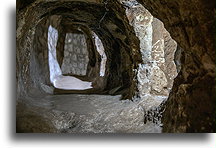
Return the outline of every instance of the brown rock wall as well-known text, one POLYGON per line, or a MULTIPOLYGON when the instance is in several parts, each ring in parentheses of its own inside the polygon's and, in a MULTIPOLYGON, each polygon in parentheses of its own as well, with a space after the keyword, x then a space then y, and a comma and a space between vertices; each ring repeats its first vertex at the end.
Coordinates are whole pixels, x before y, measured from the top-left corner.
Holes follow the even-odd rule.
POLYGON ((167 0, 159 1, 147 0, 149 1, 137 0, 140 2, 156 17, 160 19, 164 22, 166 28, 172 36, 185 51, 182 51, 181 64, 181 70, 174 82, 174 85, 172 91, 166 104, 166 109, 163 115, 164 132, 215 132, 215 116, 216 112, 215 105, 215 58, 215 37, 214 12, 215 1, 212 0, 207 2, 203 0, 198 1, 194 0, 186 1, 188 0, 175 0, 171 1, 167 0), (206 85, 207 81, 210 84, 206 85))

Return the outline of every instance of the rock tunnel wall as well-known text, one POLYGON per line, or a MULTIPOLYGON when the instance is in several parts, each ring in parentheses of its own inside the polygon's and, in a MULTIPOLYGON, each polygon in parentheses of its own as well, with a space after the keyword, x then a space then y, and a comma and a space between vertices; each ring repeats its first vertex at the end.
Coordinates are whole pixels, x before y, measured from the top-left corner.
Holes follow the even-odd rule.
MULTIPOLYGON (((29 81, 26 80, 25 84, 26 86, 25 90, 28 91, 28 95, 34 95, 35 91, 45 92, 48 93, 52 93, 52 84, 50 80, 50 69, 49 65, 48 38, 48 30, 50 25, 51 25, 58 30, 61 30, 61 27, 59 26, 61 19, 61 17, 57 16, 53 16, 46 19, 41 20, 37 25, 31 37, 32 41, 31 42, 32 43, 31 48, 31 52, 28 52, 29 64, 29 69, 25 69, 25 72, 29 72, 29 74, 28 78, 23 76, 21 76, 25 79, 29 79, 29 81)), ((53 37, 51 41, 57 42, 58 37, 55 41, 53 37)), ((18 90, 19 90, 22 85, 18 85, 18 90)), ((22 59, 26 57, 20 56, 21 60, 22 59)), ((21 95, 25 94, 24 91, 21 95)), ((27 64, 27 63, 23 65, 20 66, 23 66, 27 64)), ((30 38, 28 38, 29 40, 30 41, 30 38)), ((58 53, 58 48, 57 51, 58 53)), ((19 57, 19 52, 18 55, 19 57)))
POLYGON ((215 120, 216 110, 215 105, 216 101, 215 90, 215 27, 214 23, 215 19, 215 1, 213 0, 208 1, 202 0, 198 1, 194 0, 186 1, 188 0, 175 0, 171 1, 167 0, 162 1, 144 0, 137 0, 147 9, 151 12, 153 16, 158 18, 164 22, 166 28, 170 33, 171 35, 184 50, 182 50, 181 63, 181 70, 174 82, 173 88, 166 104, 166 109, 163 115, 164 132, 216 132, 215 120))
POLYGON ((175 52, 177 48, 177 44, 175 40, 172 39, 169 33, 164 27, 163 23, 159 20, 157 18, 153 18, 152 25, 153 32, 152 35, 152 58, 155 63, 154 62, 153 74, 157 74, 157 77, 153 76, 152 78, 153 80, 151 93, 155 94, 156 95, 161 94, 159 95, 164 95, 168 96, 172 88, 174 79, 177 75, 177 70, 174 61, 175 52))
POLYGON ((93 32, 93 37, 95 41, 96 48, 100 56, 100 62, 101 60, 100 65, 100 76, 102 76, 102 78, 105 74, 106 69, 106 65, 107 57, 104 50, 104 47, 101 41, 98 36, 94 33, 93 32))
MULTIPOLYGON (((31 58, 28 60, 32 59, 31 60, 30 68, 31 66, 32 68, 30 72, 31 75, 35 81, 34 82, 35 86, 34 87, 42 88, 42 90, 45 89, 45 90, 49 88, 46 85, 51 85, 50 78, 49 66, 48 61, 48 46, 47 42, 48 38, 47 33, 48 35, 48 28, 49 24, 47 21, 43 20, 37 25, 35 34, 37 34, 34 39, 33 43, 37 43, 31 48, 35 49, 32 51, 31 58), (41 84, 41 83, 45 85, 39 85, 41 84)), ((18 90, 19 88, 22 85, 18 85, 18 90)), ((29 84, 24 84, 27 85, 29 84)), ((19 52, 18 53, 19 55, 19 52)), ((29 89, 30 91, 30 88, 29 89)))
MULTIPOLYGON (((215 104, 215 38, 215 27, 214 23, 215 19, 215 1, 211 0, 207 2, 203 0, 198 1, 194 0, 165 0, 161 1, 145 0, 138 0, 143 6, 151 12, 153 16, 163 21, 165 27, 170 33, 172 37, 178 43, 182 50, 181 63, 181 69, 177 77, 174 82, 173 88, 165 105, 166 109, 163 115, 163 132, 215 132, 215 117, 216 113, 215 104)), ((135 82, 132 81, 136 74, 132 69, 136 69, 142 60, 139 56, 139 48, 135 45, 140 43, 134 35, 134 31, 128 24, 127 18, 124 14, 124 9, 116 2, 111 2, 106 6, 110 11, 106 17, 103 17, 106 11, 104 4, 96 0, 87 0, 81 4, 69 2, 65 3, 64 1, 58 2, 56 1, 48 2, 37 1, 26 6, 21 4, 24 8, 18 9, 17 20, 17 87, 18 97, 27 93, 28 88, 34 84, 34 80, 29 75, 31 68, 29 65, 33 47, 32 48, 36 25, 48 14, 65 14, 69 15, 69 11, 76 13, 72 15, 73 19, 82 23, 86 23, 101 39, 104 45, 108 59, 113 59, 113 61, 107 63, 110 74, 108 74, 108 82, 107 86, 116 87, 121 83, 127 86, 130 85, 131 90, 136 89, 135 82), (121 53, 122 60, 112 58, 121 53), (119 51, 112 52, 112 48, 116 49, 120 48, 119 51), (84 17, 80 18, 79 15, 83 13, 84 17), (78 8, 84 11, 76 10, 73 9, 78 8), (97 6, 92 4, 97 2, 97 6), (112 67, 118 67, 113 70, 112 67), (113 81, 117 83, 110 83, 113 81), (100 28, 98 25, 100 22, 100 28), (88 10, 86 9, 88 5, 88 10), (123 59, 128 59, 124 61, 123 59)), ((129 91, 125 98, 132 96, 134 93, 129 91)))
POLYGON ((67 33, 66 36, 65 40, 64 53, 64 57, 63 62, 61 67, 63 74, 80 75, 86 76, 88 62, 89 60, 87 46, 85 37, 83 34, 67 33))
MULTIPOLYGON (((34 74, 33 72, 31 77, 29 71, 34 68, 28 66, 31 60, 29 55, 33 53, 34 49, 32 48, 35 31, 35 27, 44 19, 52 15, 62 15, 73 21, 85 26, 96 33, 101 40, 104 46, 105 51, 107 56, 107 70, 105 75, 106 82, 105 91, 108 91, 114 88, 120 88, 117 90, 122 92, 124 99, 129 99, 133 96, 136 89, 136 85, 133 80, 136 74, 133 71, 141 60, 139 53, 139 47, 137 46, 139 41, 136 37, 132 27, 128 23, 123 7, 119 3, 114 1, 109 3, 106 7, 108 10, 105 9, 104 3, 94 3, 67 1, 68 2, 48 1, 44 2, 36 1, 27 7, 19 11, 17 17, 17 41, 18 45, 17 50, 17 66, 18 90, 17 88, 18 95, 28 95, 29 88, 40 88, 41 84, 44 84, 44 82, 35 81, 34 74), (82 17, 79 15, 82 14, 82 17)), ((58 57, 59 55, 57 52, 57 59, 63 59, 58 57)), ((58 46, 57 51, 58 53, 58 46)))
POLYGON ((57 77, 61 76, 62 74, 62 70, 61 72, 60 66, 57 59, 57 54, 56 50, 58 38, 58 30, 57 30, 53 27, 50 25, 48 29, 48 58, 49 65, 50 77, 50 81, 54 84, 57 77))
POLYGON ((147 95, 145 94, 159 95, 168 96, 173 84, 173 80, 177 74, 176 67, 174 61, 174 54, 177 48, 177 44, 171 37, 161 21, 153 17, 149 11, 136 1, 132 0, 130 1, 121 1, 126 7, 126 13, 130 23, 134 28, 136 34, 140 41, 140 49, 142 56, 143 63, 139 65, 137 79, 138 77, 138 85, 139 93, 140 97, 147 95))

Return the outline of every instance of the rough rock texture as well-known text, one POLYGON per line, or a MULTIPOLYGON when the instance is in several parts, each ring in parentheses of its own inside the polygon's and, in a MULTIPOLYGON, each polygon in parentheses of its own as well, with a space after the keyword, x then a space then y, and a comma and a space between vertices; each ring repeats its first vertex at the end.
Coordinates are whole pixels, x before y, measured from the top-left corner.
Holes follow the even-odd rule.
POLYGON ((169 33, 164 27, 163 23, 159 20, 155 18, 153 18, 152 25, 153 30, 152 39, 152 58, 155 63, 156 66, 154 66, 153 71, 156 71, 151 73, 158 75, 158 76, 152 78, 153 80, 152 89, 153 87, 152 92, 153 94, 168 95, 171 89, 172 89, 173 83, 174 78, 177 76, 177 71, 176 66, 174 62, 174 58, 175 52, 177 48, 177 44, 171 37, 169 33), (157 68, 158 69, 160 70, 158 72, 157 68), (158 79, 159 80, 154 80, 154 79, 158 79))
MULTIPOLYGON (((115 1, 89 0, 64 0, 60 1, 54 0, 35 0, 31 1, 18 1, 17 18, 17 32, 16 36, 17 42, 17 66, 17 93, 18 101, 28 102, 37 106, 43 107, 38 111, 43 111, 48 106, 52 106, 52 101, 48 102, 44 96, 40 96, 36 99, 26 97, 41 94, 40 88, 46 83, 48 66, 42 62, 48 56, 43 51, 35 48, 37 44, 35 36, 37 33, 37 25, 52 15, 62 15, 64 20, 75 22, 95 32, 101 40, 104 46, 107 57, 106 80, 105 90, 109 91, 114 88, 113 92, 122 92, 124 99, 131 98, 138 89, 136 85, 136 80, 138 64, 142 62, 139 47, 139 41, 125 14, 125 10, 119 2, 115 1), (38 53, 42 53, 41 59, 37 59, 38 53), (45 106, 42 100, 38 100, 44 99, 45 106)), ((156 17, 162 21, 172 37, 179 45, 175 58, 175 64, 181 51, 181 69, 175 81, 167 102, 164 106, 166 109, 163 115, 163 132, 216 132, 215 115, 216 115, 215 102, 215 41, 215 1, 195 0, 137 0, 156 17)), ((111 102, 111 104, 116 103, 117 112, 112 113, 109 105, 102 101, 108 107, 108 119, 109 124, 103 124, 107 122, 100 122, 100 119, 104 121, 106 113, 99 114, 101 118, 96 118, 97 119, 94 130, 86 130, 89 131, 109 131, 115 129, 114 132, 140 131, 141 124, 141 120, 145 121, 145 113, 136 108, 125 108, 122 117, 118 110, 121 106, 118 101, 111 102), (118 123, 113 127, 113 119, 118 123), (113 128, 105 128, 108 125, 113 128), (143 114, 144 118, 140 118, 143 114)), ((61 113, 58 110, 54 117, 49 119, 56 122, 46 126, 45 132, 53 129, 53 124, 56 129, 67 129, 74 126, 74 121, 72 125, 65 124, 70 117, 74 117, 74 113, 61 113)), ((38 113, 32 118, 26 116, 25 120, 19 119, 17 123, 18 127, 24 127, 19 125, 20 121, 26 121, 25 127, 30 123, 35 122, 35 118, 45 124, 47 118, 40 120, 42 114, 38 113), (32 119, 28 123, 28 119, 32 119)), ((71 130, 78 131, 88 129, 88 123, 80 127, 81 130, 71 130)), ((41 131, 40 124, 30 124, 39 129, 34 131, 41 131)), ((148 56, 153 56, 148 51, 144 55, 148 61, 148 56)), ((48 115, 45 117, 52 117, 48 112, 43 112, 42 115, 48 115)), ((46 29, 44 32, 40 32, 41 36, 45 35, 46 29)), ((144 17, 139 17, 136 19, 141 21, 144 17)), ((47 50, 46 45, 42 47, 47 50)), ((150 46, 153 42, 148 42, 150 46)), ((90 126, 94 125, 94 121, 90 126)), ((146 99, 150 98, 148 95, 146 99)), ((150 49, 147 45, 147 49, 150 49)), ((58 102, 57 105, 62 102, 58 102)), ((101 111, 107 111, 102 109, 101 111)))
POLYGON ((101 60, 100 65, 100 76, 104 76, 105 75, 106 65, 107 58, 106 54, 104 50, 104 47, 99 37, 94 33, 93 32, 93 37, 95 41, 96 48, 97 50, 100 55, 101 59, 100 62, 101 60))
MULTIPOLYGON (((155 96, 146 95, 144 100, 138 99, 133 101, 127 100, 118 101, 122 96, 94 95, 83 95, 71 94, 69 95, 52 95, 40 96, 37 98, 29 98, 25 102, 25 104, 19 103, 17 107, 17 132, 36 132, 59 133, 160 133, 162 129, 161 130, 161 125, 160 120, 149 114, 150 111, 155 109, 165 98, 161 96, 153 97, 155 96), (34 103, 34 106, 30 105, 34 103)), ((157 111, 153 112, 157 114, 157 111)))
POLYGON ((19 133, 56 133, 57 131, 53 124, 51 123, 49 119, 43 117, 43 115, 39 115, 37 111, 39 109, 34 108, 30 108, 28 107, 24 104, 19 103, 17 106, 16 115, 16 132, 19 133))
POLYGON ((163 95, 168 96, 169 93, 172 87, 173 81, 177 74, 176 69, 174 62, 174 55, 177 45, 175 41, 171 38, 169 34, 164 27, 162 22, 154 17, 140 4, 134 0, 130 0, 126 1, 121 1, 124 6, 126 6, 126 13, 130 23, 133 26, 137 36, 140 40, 140 48, 142 56, 143 63, 139 65, 138 74, 138 84, 139 94, 141 97, 146 94, 163 95))
POLYGON ((215 99, 215 49, 215 27, 214 23, 215 19, 215 1, 213 0, 208 1, 202 0, 171 0, 156 1, 150 0, 137 0, 156 17, 163 21, 167 30, 169 31, 171 35, 185 51, 182 51, 181 64, 181 70, 174 82, 173 88, 166 105, 166 109, 163 115, 164 132, 216 132, 215 114, 216 116, 215 99))
POLYGON ((127 18, 124 12, 123 6, 119 3, 115 1, 106 4, 95 1, 99 3, 87 3, 87 1, 82 1, 77 2, 73 1, 36 1, 22 9, 18 9, 17 18, 17 65, 18 91, 17 89, 18 95, 28 95, 29 91, 28 92, 29 88, 38 89, 43 82, 38 83, 33 77, 34 73, 30 77, 29 72, 34 67, 28 67, 31 60, 30 56, 34 51, 32 47, 36 27, 39 22, 47 18, 52 15, 63 15, 65 20, 69 20, 81 25, 85 26, 96 33, 103 43, 108 60, 107 63, 105 90, 109 91, 114 88, 121 88, 117 91, 122 91, 124 99, 131 99, 135 92, 136 88, 135 82, 133 80, 136 74, 133 71, 141 60, 139 52, 138 41, 136 37, 132 27, 128 23, 127 18))
POLYGON ((36 74, 35 75, 35 81, 44 82, 44 84, 51 84, 49 75, 50 76, 48 60, 48 46, 47 42, 48 38, 47 33, 48 35, 48 29, 47 29, 49 25, 48 21, 43 20, 37 25, 36 30, 36 34, 37 34, 34 39, 34 42, 32 43, 38 43, 36 44, 35 44, 34 49, 35 49, 31 55, 33 60, 34 57, 34 62, 32 62, 32 66, 34 67, 34 69, 32 68, 32 73, 36 74), (38 66, 35 65, 38 64, 38 66), (40 77, 37 76, 40 75, 40 77), (39 80, 40 79, 42 80, 39 80))
MULTIPOLYGON (((26 81, 25 84, 29 87, 26 87, 26 91, 29 91, 29 95, 31 95, 31 90, 33 90, 36 88, 47 93, 52 93, 52 88, 50 78, 50 68, 48 60, 49 58, 48 45, 49 47, 48 40, 48 28, 51 24, 55 29, 61 30, 61 28, 59 25, 61 18, 62 17, 57 16, 53 16, 45 20, 43 20, 37 25, 35 30, 36 30, 33 36, 33 42, 31 46, 32 48, 32 52, 27 55, 25 55, 29 57, 28 61, 24 61, 25 63, 29 62, 29 69, 25 69, 26 70, 22 72, 26 72, 29 70, 29 74, 28 78, 31 78, 32 82, 30 83, 33 85, 28 85, 26 81)), ((19 57, 22 59, 27 58, 22 56, 21 52, 17 52, 17 57, 19 57)), ((18 91, 22 86, 23 85, 18 85, 18 91)), ((56 42, 53 38, 51 43, 56 42)), ((23 66, 25 65, 21 65, 19 66, 23 66)), ((17 74, 21 74, 19 73, 17 72, 17 74)), ((57 51, 55 52, 58 52, 58 48, 57 51)), ((19 63, 18 61, 17 64, 19 63)))
POLYGON ((88 58, 88 54, 86 40, 84 35, 83 34, 79 34, 67 33, 66 36, 65 40, 64 53, 64 57, 63 62, 61 67, 63 75, 64 74, 86 75, 87 67, 89 59, 88 58))

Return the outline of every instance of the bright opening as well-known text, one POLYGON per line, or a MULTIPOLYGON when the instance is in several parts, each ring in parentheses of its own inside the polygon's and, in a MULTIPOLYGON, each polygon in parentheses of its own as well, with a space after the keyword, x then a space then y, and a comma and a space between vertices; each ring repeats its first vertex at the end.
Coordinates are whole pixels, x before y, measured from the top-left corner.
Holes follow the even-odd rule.
MULTIPOLYGON (((51 26, 49 26, 48 31, 48 43, 49 61, 50 79, 51 82, 54 86, 56 88, 70 90, 83 90, 87 89, 92 88, 92 82, 86 82, 72 76, 64 76, 62 75, 62 71, 58 63, 56 53, 56 47, 58 39, 58 31, 54 28, 51 26)), ((69 39, 68 42, 71 42, 69 39)), ((71 48, 72 47, 68 48, 71 49, 71 48)), ((83 64, 81 63, 80 63, 78 64, 83 64)), ((70 70, 73 68, 69 69, 70 70)), ((79 73, 80 75, 80 70, 79 73)))

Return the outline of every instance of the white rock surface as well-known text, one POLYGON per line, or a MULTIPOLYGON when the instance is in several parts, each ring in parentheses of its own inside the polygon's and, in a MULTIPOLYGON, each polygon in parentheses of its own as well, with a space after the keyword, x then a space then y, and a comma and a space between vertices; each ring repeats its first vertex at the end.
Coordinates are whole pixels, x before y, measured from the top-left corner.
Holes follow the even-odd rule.
POLYGON ((50 78, 51 83, 54 83, 54 81, 58 76, 62 75, 62 72, 59 65, 57 61, 56 52, 56 48, 58 37, 58 32, 54 27, 50 26, 49 25, 48 32, 48 43, 49 61, 50 78))
POLYGON ((54 81, 54 86, 57 88, 67 90, 83 90, 93 88, 92 86, 92 82, 89 82, 83 81, 79 79, 72 76, 58 76, 54 81))

